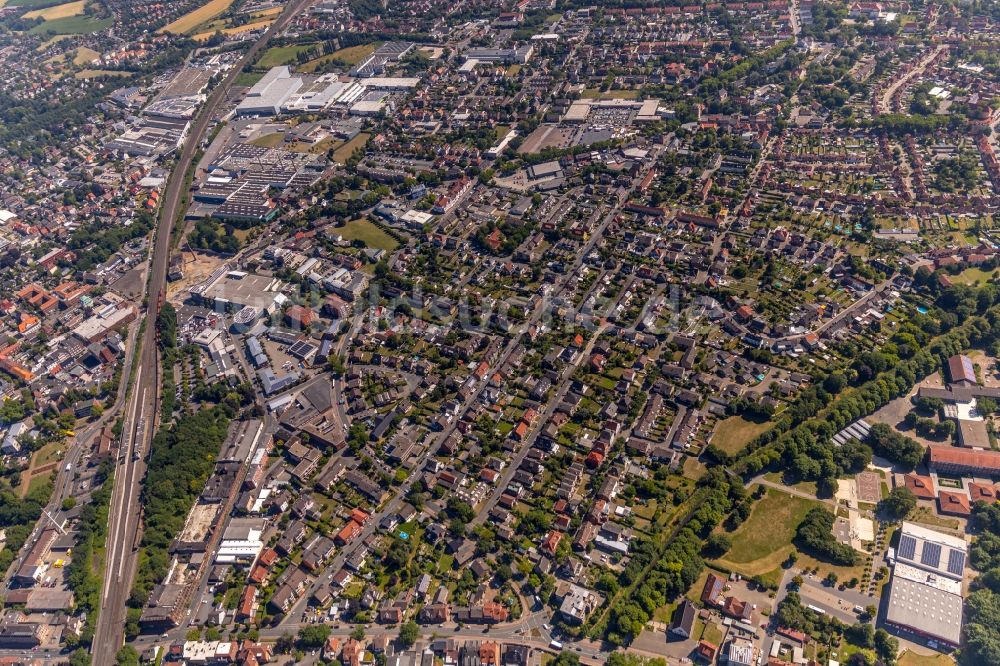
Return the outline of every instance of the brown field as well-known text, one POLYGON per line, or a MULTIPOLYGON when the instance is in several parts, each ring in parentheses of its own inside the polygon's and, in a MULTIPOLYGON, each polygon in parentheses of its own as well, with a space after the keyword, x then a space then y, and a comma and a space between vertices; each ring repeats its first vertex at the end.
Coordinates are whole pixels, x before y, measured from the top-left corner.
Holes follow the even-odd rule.
POLYGON ((24 18, 30 19, 39 17, 47 21, 76 16, 83 14, 87 0, 76 0, 67 3, 41 9, 33 10, 24 14, 24 18))
MULTIPOLYGON (((262 20, 235 27, 222 29, 222 33, 229 36, 236 35, 258 29, 265 28, 274 22, 274 18, 262 20)), ((217 32, 215 30, 196 34, 192 38, 196 41, 205 41, 209 39, 217 32)))
POLYGON ((207 3, 183 15, 171 23, 159 29, 157 32, 168 32, 176 34, 183 34, 193 30, 203 23, 210 20, 223 13, 231 6, 233 0, 209 0, 207 3))

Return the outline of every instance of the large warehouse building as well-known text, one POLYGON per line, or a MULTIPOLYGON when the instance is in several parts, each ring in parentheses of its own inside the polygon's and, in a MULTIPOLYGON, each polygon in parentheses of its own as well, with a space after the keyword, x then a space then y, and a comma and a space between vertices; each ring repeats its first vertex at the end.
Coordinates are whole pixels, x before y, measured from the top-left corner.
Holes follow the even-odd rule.
POLYGON ((963 605, 962 584, 967 554, 967 545, 963 539, 948 535, 905 521, 901 529, 899 543, 895 553, 886 622, 896 628, 957 649, 961 638, 963 605))
POLYGON ((283 105, 303 85, 303 79, 293 76, 287 65, 270 69, 251 89, 246 97, 236 108, 236 115, 241 116, 257 116, 278 115, 281 111, 283 105))

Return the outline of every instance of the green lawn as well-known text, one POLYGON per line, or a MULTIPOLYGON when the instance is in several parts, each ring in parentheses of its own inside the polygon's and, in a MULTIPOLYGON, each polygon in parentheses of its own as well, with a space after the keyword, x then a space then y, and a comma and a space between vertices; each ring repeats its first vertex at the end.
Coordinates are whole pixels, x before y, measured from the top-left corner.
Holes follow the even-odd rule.
POLYGON ((281 145, 284 139, 284 134, 280 132, 271 133, 263 135, 252 140, 248 143, 259 147, 272 148, 281 145))
POLYGON ((284 46, 273 47, 264 52, 257 64, 258 67, 271 69, 272 67, 295 63, 297 57, 300 53, 305 52, 317 46, 317 42, 304 44, 295 44, 284 46))
POLYGON ((263 77, 264 73, 262 72, 241 72, 234 81, 234 86, 242 86, 251 87, 259 81, 263 77))
POLYGON ((637 99, 639 95, 639 90, 612 89, 604 91, 594 88, 587 88, 581 93, 581 97, 585 99, 637 99))
POLYGON ((328 62, 337 61, 349 67, 356 65, 372 54, 381 44, 380 41, 375 43, 354 46, 341 49, 331 54, 319 57, 304 64, 301 68, 303 72, 313 72, 322 65, 328 62))
POLYGON ((985 284, 991 280, 993 273, 992 271, 988 272, 976 267, 971 267, 966 269, 957 275, 949 277, 953 283, 969 285, 979 282, 985 284))
POLYGON ((454 559, 452 555, 446 553, 442 554, 438 562, 438 571, 441 575, 451 571, 453 565, 454 559))
POLYGON ((917 654, 906 649, 899 657, 897 661, 898 666, 951 666, 956 663, 954 659, 946 655, 938 654, 926 656, 917 654))
MULTIPOLYGON (((748 577, 758 575, 776 584, 782 575, 781 565, 790 553, 798 551, 792 543, 797 527, 810 509, 824 504, 820 501, 798 497, 769 487, 766 496, 755 505, 749 518, 729 535, 733 544, 731 550, 722 558, 715 561, 719 566, 738 572, 748 577)), ((854 577, 860 578, 863 572, 863 558, 859 557, 858 564, 853 567, 842 567, 819 561, 804 553, 798 553, 797 566, 804 568, 818 567, 820 578, 830 572, 835 572, 842 581, 854 577)))
POLYGON ((31 28, 27 33, 41 35, 49 33, 56 34, 82 34, 99 32, 111 26, 114 20, 110 17, 101 19, 85 15, 78 15, 44 22, 31 28))
POLYGON ((717 646, 721 646, 724 635, 722 630, 714 623, 710 622, 705 624, 700 639, 707 641, 717 646))
POLYGON ((721 421, 717 424, 710 443, 731 455, 739 452, 749 442, 772 426, 771 422, 767 420, 759 422, 749 420, 741 416, 732 416, 721 421))
POLYGON ((344 164, 352 155, 356 149, 364 147, 371 135, 363 132, 358 134, 337 148, 332 156, 334 161, 344 164))
POLYGON ((805 499, 769 488, 765 497, 755 505, 749 518, 731 534, 732 548, 719 562, 749 575, 761 574, 773 569, 781 563, 793 547, 792 541, 797 527, 810 509, 821 505, 818 501, 805 499))

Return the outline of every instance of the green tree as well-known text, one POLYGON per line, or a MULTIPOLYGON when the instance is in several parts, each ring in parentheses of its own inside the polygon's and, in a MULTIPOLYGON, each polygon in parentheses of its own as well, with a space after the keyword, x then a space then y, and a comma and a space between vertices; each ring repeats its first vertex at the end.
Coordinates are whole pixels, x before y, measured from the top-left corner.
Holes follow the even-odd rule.
POLYGON ((84 648, 78 648, 69 656, 69 666, 91 666, 91 660, 90 655, 84 648))
POLYGON ((893 489, 885 499, 880 502, 880 508, 888 515, 895 519, 899 520, 904 518, 916 507, 917 499, 913 492, 908 488, 900 486, 893 489))
POLYGON ((416 623, 412 621, 408 621, 400 626, 399 635, 399 641, 404 648, 408 648, 415 644, 416 641, 419 637, 419 628, 416 623))
POLYGON ((713 533, 707 540, 705 545, 704 552, 707 557, 716 558, 720 557, 730 550, 732 546, 732 541, 725 533, 713 533))
POLYGON ((116 655, 116 662, 117 666, 139 666, 139 654, 131 645, 123 645, 118 651, 116 655))
POLYGON ((891 666, 896 663, 896 658, 899 648, 899 644, 897 639, 889 634, 885 629, 880 628, 875 632, 874 639, 874 648, 883 663, 887 666, 891 666))
POLYGON ((313 624, 300 628, 298 634, 298 643, 301 647, 308 648, 316 648, 324 645, 331 632, 331 628, 325 624, 313 624))

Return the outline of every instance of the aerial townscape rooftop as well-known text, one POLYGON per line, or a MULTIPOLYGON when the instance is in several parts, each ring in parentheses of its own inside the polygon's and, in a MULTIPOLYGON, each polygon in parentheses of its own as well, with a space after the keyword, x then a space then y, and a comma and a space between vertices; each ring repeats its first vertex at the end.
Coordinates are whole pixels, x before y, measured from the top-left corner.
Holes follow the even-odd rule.
POLYGON ((743 666, 984 666, 1000 660, 1000 1, 691 0, 0 0, 0 540, 0 665, 661 666, 692 663, 743 666))

